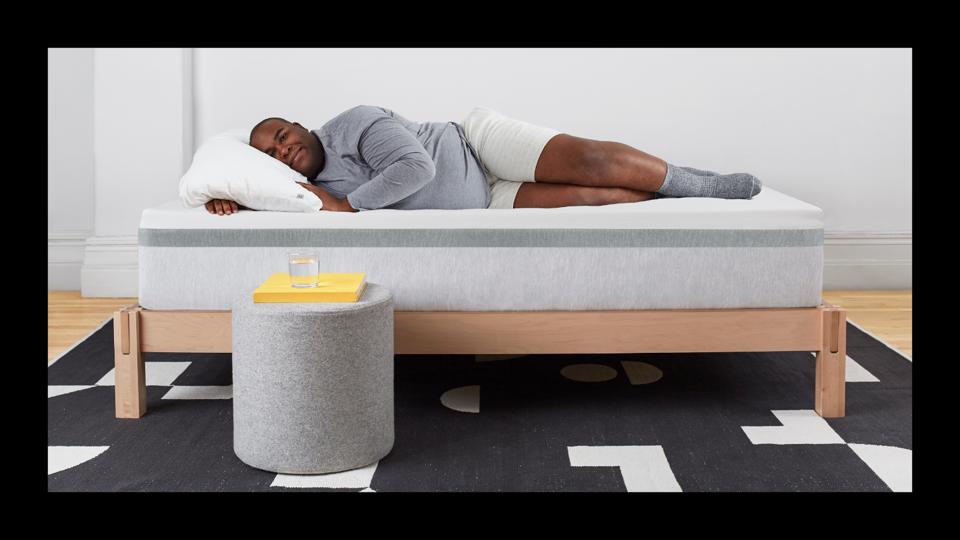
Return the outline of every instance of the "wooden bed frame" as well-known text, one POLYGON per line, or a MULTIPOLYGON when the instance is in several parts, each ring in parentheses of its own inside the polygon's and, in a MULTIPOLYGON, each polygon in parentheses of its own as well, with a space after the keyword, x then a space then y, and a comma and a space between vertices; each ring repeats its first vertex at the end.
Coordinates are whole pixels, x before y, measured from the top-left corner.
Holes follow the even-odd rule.
MULTIPOLYGON (((825 419, 845 416, 846 310, 825 303, 813 308, 789 308, 688 310, 531 311, 478 312, 468 311, 395 311, 395 354, 534 354, 816 351, 814 409, 825 419)), ((141 418, 146 412, 146 391, 143 352, 231 352, 231 311, 171 311, 149 310, 136 305, 114 312, 116 418, 141 418)))

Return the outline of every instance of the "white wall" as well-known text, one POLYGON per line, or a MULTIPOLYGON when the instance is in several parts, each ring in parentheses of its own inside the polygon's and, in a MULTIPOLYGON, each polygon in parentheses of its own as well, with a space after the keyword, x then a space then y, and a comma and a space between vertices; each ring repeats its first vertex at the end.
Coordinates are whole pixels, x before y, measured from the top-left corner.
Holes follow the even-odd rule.
POLYGON ((767 185, 825 209, 825 288, 910 288, 912 284, 912 51, 906 49, 370 49, 83 49, 49 52, 48 222, 50 249, 48 286, 52 289, 57 254, 83 247, 83 295, 136 296, 136 230, 142 209, 177 197, 177 183, 199 143, 220 130, 249 126, 267 116, 284 116, 314 129, 339 112, 358 104, 382 105, 418 121, 460 120, 475 105, 486 105, 506 114, 580 136, 627 143, 677 164, 724 171, 747 171, 758 175, 767 185))
POLYGON ((193 113, 192 108, 192 51, 188 49, 98 49, 94 49, 94 149, 95 205, 94 236, 87 240, 81 276, 81 291, 84 296, 137 296, 138 287, 137 231, 143 209, 176 199, 178 183, 192 156, 193 113))
POLYGON ((93 103, 93 49, 89 48, 72 49, 48 49, 48 159, 48 290, 80 290, 80 271, 86 237, 92 233, 94 224, 93 103))
POLYGON ((177 198, 178 182, 192 153, 191 143, 184 147, 184 84, 184 53, 178 49, 96 49, 94 74, 95 94, 95 145, 96 203, 95 230, 98 236, 136 235, 141 213, 144 208, 177 198))
POLYGON ((195 141, 200 141, 226 128, 249 127, 266 116, 285 116, 313 129, 341 111, 358 104, 383 105, 413 120, 461 120, 474 105, 485 105, 511 116, 580 136, 627 143, 673 163, 726 172, 745 171, 758 175, 767 185, 823 208, 826 231, 911 232, 912 56, 910 49, 296 49, 200 49, 196 51, 195 141))

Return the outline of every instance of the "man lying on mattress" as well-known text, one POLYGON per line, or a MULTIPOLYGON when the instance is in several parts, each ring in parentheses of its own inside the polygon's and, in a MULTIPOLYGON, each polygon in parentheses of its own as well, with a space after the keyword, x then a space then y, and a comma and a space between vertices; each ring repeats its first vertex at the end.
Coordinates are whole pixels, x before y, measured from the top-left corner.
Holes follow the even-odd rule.
MULTIPOLYGON (((709 197, 746 200, 760 192, 762 184, 755 176, 745 173, 725 174, 677 166, 625 144, 581 138, 511 118, 486 108, 475 108, 463 122, 415 123, 385 108, 359 105, 338 115, 318 129, 310 131, 298 123, 275 117, 260 121, 251 131, 250 144, 305 176, 309 182, 300 184, 321 198, 323 210, 352 212, 375 209, 545 208, 637 202, 659 197, 709 197)), ((226 216, 243 208, 233 201, 217 199, 205 204, 209 212, 226 216)))

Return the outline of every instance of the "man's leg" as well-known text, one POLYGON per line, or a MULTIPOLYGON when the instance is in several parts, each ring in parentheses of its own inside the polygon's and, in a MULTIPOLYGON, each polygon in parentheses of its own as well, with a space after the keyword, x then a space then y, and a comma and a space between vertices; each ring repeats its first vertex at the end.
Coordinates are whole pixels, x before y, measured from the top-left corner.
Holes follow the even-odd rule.
POLYGON ((536 166, 535 182, 569 184, 594 187, 616 187, 647 192, 655 192, 661 187, 667 172, 667 163, 661 159, 621 143, 594 140, 577 137, 566 134, 560 134, 553 137, 543 149, 536 166))
POLYGON ((592 140, 561 133, 556 130, 509 118, 489 109, 477 108, 463 122, 465 136, 474 148, 487 171, 500 179, 515 182, 530 182, 579 185, 589 187, 623 188, 637 191, 654 192, 667 197, 711 197, 733 199, 748 199, 760 192, 762 184, 754 175, 743 173, 717 175, 677 166, 622 143, 592 140))
POLYGON ((545 183, 523 182, 519 188, 514 201, 514 208, 552 208, 570 206, 593 206, 644 201, 654 198, 654 194, 650 192, 639 191, 615 187, 591 187, 558 183, 545 183))
POLYGON ((580 138, 565 134, 560 134, 551 138, 543 148, 538 159, 535 171, 535 182, 572 184, 595 187, 620 187, 640 191, 657 192, 668 197, 712 197, 732 199, 749 199, 761 191, 762 183, 752 175, 744 173, 721 175, 708 175, 709 171, 704 171, 671 165, 661 159, 621 143, 580 138))

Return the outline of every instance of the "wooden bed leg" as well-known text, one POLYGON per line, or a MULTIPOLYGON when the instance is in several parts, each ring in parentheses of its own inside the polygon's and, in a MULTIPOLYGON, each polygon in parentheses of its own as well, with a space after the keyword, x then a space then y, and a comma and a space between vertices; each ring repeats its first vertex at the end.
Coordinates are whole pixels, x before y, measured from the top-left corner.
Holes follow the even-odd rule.
POLYGON ((816 356, 816 371, 815 408, 817 413, 824 418, 837 418, 845 416, 845 372, 846 350, 846 310, 828 305, 822 310, 823 337, 821 347, 816 356))
POLYGON ((140 325, 139 314, 141 307, 123 309, 114 313, 115 379, 115 398, 116 418, 141 418, 146 412, 146 397, 145 368, 140 345, 140 325))

